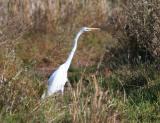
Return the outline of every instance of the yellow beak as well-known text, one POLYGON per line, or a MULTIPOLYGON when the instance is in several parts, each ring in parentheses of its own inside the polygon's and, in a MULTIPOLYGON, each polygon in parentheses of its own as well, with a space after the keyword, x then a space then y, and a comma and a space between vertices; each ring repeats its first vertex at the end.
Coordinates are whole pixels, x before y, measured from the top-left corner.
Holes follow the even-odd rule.
POLYGON ((88 28, 92 31, 93 30, 100 30, 100 28, 88 28))

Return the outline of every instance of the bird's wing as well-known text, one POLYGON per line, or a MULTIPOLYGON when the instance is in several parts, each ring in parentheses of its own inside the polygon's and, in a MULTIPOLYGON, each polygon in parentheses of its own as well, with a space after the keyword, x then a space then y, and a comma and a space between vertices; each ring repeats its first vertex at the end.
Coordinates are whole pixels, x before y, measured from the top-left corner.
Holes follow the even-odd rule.
POLYGON ((57 70, 53 72, 55 73, 52 73, 48 80, 48 86, 52 86, 51 85, 55 77, 57 71, 57 70))
POLYGON ((54 73, 52 73, 48 81, 48 85, 49 87, 53 86, 53 82, 54 84, 54 86, 64 85, 66 83, 67 79, 67 75, 66 68, 64 64, 63 64, 60 66, 59 67, 54 73))

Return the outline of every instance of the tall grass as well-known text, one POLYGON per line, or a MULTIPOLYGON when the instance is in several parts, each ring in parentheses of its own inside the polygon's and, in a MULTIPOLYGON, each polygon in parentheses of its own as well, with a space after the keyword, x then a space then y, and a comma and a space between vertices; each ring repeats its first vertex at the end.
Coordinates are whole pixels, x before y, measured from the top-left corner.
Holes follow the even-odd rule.
POLYGON ((33 27, 36 31, 45 32, 51 32, 55 31, 58 27, 66 24, 68 25, 68 28, 72 28, 78 25, 78 26, 94 24, 101 22, 106 20, 107 16, 106 16, 109 11, 109 6, 110 2, 105 0, 101 0, 87 1, 86 0, 82 1, 64 0, 55 1, 45 0, 46 1, 40 0, 38 1, 34 0, 30 1, 26 0, 21 1, 17 0, 19 1, 2 1, 1 4, 1 8, 2 10, 0 14, 1 14, 2 20, 2 25, 6 25, 8 21, 15 17, 20 17, 22 23, 30 25, 34 25, 34 27, 33 27), (67 24, 72 24, 70 25, 67 24))
MULTIPOLYGON (((132 46, 128 42, 133 41, 138 42, 138 46, 146 46, 146 40, 143 40, 139 43, 137 39, 138 34, 134 32, 141 30, 138 30, 144 19, 146 19, 146 23, 139 29, 146 31, 152 27, 148 19, 151 16, 146 16, 145 10, 149 10, 148 6, 151 4, 151 8, 156 10, 157 4, 148 0, 149 4, 146 5, 143 0, 126 2, 128 6, 124 11, 120 8, 116 8, 110 13, 108 8, 108 1, 101 1, 97 0, 93 1, 53 1, 55 10, 52 14, 52 7, 48 1, 40 1, 39 6, 28 15, 29 5, 29 1, 23 1, 22 10, 18 5, 22 2, 18 1, 9 3, 10 16, 17 17, 19 8, 23 14, 22 18, 16 18, 17 22, 21 24, 28 23, 27 28, 27 35, 13 37, 8 35, 13 29, 17 32, 25 32, 22 28, 17 27, 14 20, 7 26, 5 25, 2 31, 3 36, 10 40, 0 45, 0 118, 0 122, 8 123, 39 122, 46 123, 50 122, 57 123, 93 123, 144 122, 160 122, 159 106, 160 102, 159 93, 160 85, 159 69, 158 62, 136 62, 133 59, 133 65, 130 61, 131 57, 128 51, 132 46), (39 99, 47 85, 47 78, 54 68, 65 61, 67 54, 70 50, 70 45, 75 33, 83 25, 97 26, 105 21, 108 17, 107 26, 110 25, 112 30, 108 32, 101 32, 84 34, 79 41, 79 45, 70 70, 69 71, 69 78, 71 85, 66 84, 64 96, 58 93, 44 100, 39 99), (115 32, 118 35, 111 36, 111 31, 115 32), (110 17, 106 16, 109 11, 110 17), (135 17, 141 17, 138 19, 132 18, 135 17), (28 30, 28 25, 32 30, 28 30), (134 35, 131 37, 132 30, 134 35), (128 20, 125 19, 127 15, 128 20), (138 10, 141 10, 139 14, 138 10), (14 23, 16 26, 14 29, 14 23)), ((141 33, 141 38, 143 37, 145 33, 141 33)), ((148 50, 150 47, 144 47, 148 50)), ((102 28, 106 31, 109 29, 102 28)), ((151 49, 149 53, 153 53, 151 49)), ((153 33, 148 34, 153 35, 153 33)))

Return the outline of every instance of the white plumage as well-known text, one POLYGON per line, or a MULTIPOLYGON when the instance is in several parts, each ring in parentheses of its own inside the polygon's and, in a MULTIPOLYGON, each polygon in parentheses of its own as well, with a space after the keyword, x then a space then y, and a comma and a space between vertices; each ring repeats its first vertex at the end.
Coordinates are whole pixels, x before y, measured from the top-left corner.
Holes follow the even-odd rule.
POLYGON ((69 56, 64 64, 60 65, 57 70, 53 73, 51 75, 48 81, 48 88, 46 92, 44 92, 43 96, 42 94, 42 99, 46 97, 47 96, 49 96, 59 91, 61 91, 63 95, 64 87, 65 83, 68 81, 67 74, 69 68, 75 52, 77 48, 77 43, 79 38, 82 33, 86 31, 99 30, 99 28, 93 28, 83 27, 77 34, 74 40, 74 45, 72 50, 70 54, 69 55, 69 56))

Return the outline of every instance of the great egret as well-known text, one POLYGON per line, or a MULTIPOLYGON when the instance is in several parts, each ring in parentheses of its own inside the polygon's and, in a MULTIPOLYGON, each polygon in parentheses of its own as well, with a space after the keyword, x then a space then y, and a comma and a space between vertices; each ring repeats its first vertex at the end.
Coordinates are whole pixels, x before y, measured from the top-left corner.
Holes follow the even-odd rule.
POLYGON ((73 48, 70 54, 69 55, 69 56, 64 64, 60 65, 56 71, 52 73, 48 81, 48 90, 42 95, 42 99, 43 99, 47 96, 49 96, 59 91, 61 91, 63 95, 64 87, 65 83, 68 81, 67 74, 69 68, 75 52, 77 48, 77 43, 79 38, 82 33, 94 30, 100 30, 100 28, 94 28, 82 27, 78 33, 77 34, 74 40, 74 43, 73 48))

